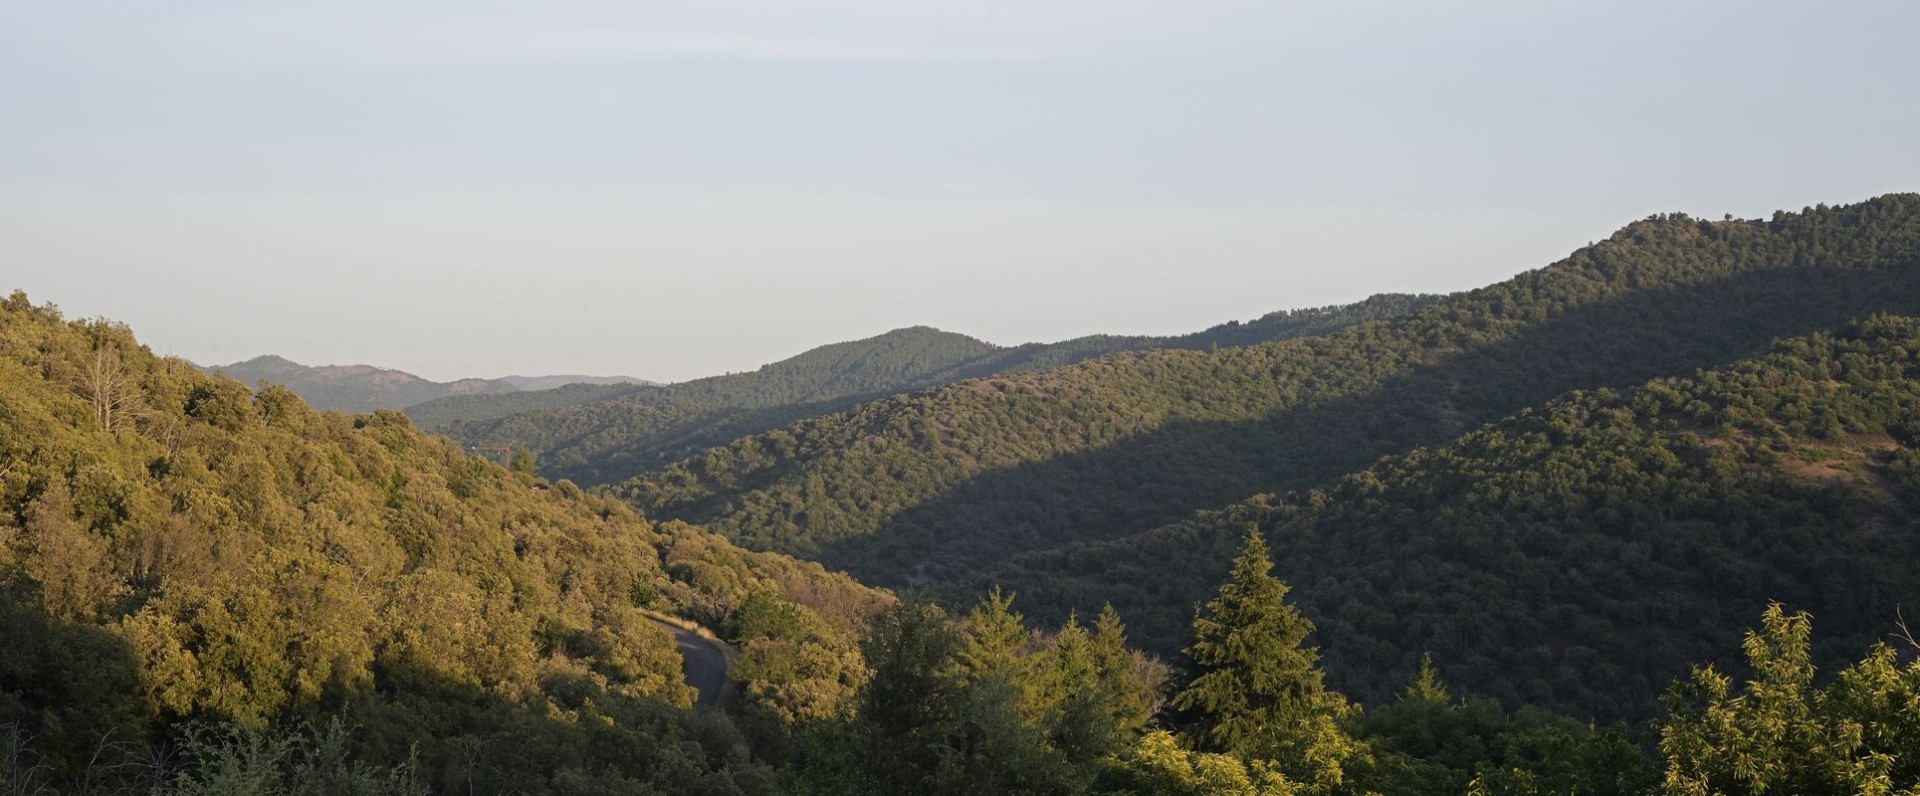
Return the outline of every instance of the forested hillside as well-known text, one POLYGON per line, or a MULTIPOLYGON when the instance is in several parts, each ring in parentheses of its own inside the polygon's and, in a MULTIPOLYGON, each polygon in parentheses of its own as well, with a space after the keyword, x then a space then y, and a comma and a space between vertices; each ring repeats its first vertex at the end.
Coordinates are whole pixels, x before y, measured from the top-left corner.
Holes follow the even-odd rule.
MULTIPOLYGON (((1387 356, 1429 316, 1276 346, 1122 355, 1032 376, 982 380, 889 403, 1050 389, 1107 414, 1170 383, 1223 415, 1254 402, 1262 372, 1223 367, 1259 353, 1358 364, 1348 346, 1451 375, 1445 443, 1385 457, 1286 496, 1264 495, 1112 541, 1036 548, 970 574, 927 568, 959 611, 890 596, 780 554, 747 552, 694 525, 646 519, 611 498, 465 456, 457 442, 420 433, 400 413, 317 414, 284 387, 249 388, 149 352, 109 321, 70 321, 17 293, 0 304, 0 638, 0 790, 17 793, 278 794, 953 794, 1333 796, 1920 793, 1920 642, 1903 635, 1897 605, 1920 588, 1920 317, 1880 314, 1768 345, 1762 354, 1621 389, 1576 390, 1455 434, 1487 392, 1587 371, 1519 368, 1528 358, 1387 356), (661 615, 695 619, 731 642, 730 692, 717 709, 694 710, 661 615), (1121 374, 1156 363, 1107 397, 1062 375, 1121 374), (1143 636, 1164 659, 1131 648, 1143 636)), ((1847 302, 1912 301, 1907 255, 1855 253, 1856 268, 1787 268, 1797 278, 1728 293, 1686 292, 1695 310, 1734 323, 1709 297, 1770 310, 1729 337, 1644 357, 1685 361, 1780 324, 1788 289, 1818 309, 1788 323, 1813 323, 1847 302)), ((1485 336, 1507 354, 1561 351, 1594 328, 1579 324, 1532 341, 1510 329, 1485 336)), ((1425 383, 1362 371, 1298 378, 1289 400, 1373 377, 1393 387, 1425 383)), ((1169 399, 1130 416, 1187 410, 1169 399)))
POLYGON ((424 428, 444 430, 472 444, 512 444, 539 452, 548 461, 543 471, 563 477, 590 475, 580 463, 561 465, 582 458, 566 454, 579 436, 616 438, 635 433, 659 433, 679 424, 701 425, 721 410, 761 410, 910 387, 995 350, 995 346, 972 338, 925 327, 911 327, 866 339, 822 346, 747 373, 730 374, 663 386, 576 387, 503 396, 462 396, 425 403, 408 412, 424 428))
POLYGON ((449 383, 436 382, 402 371, 365 365, 307 366, 278 356, 266 355, 226 365, 206 367, 206 371, 230 377, 249 385, 265 381, 288 387, 315 408, 353 412, 370 412, 380 409, 397 409, 450 395, 514 392, 521 389, 511 384, 480 379, 468 379, 449 383))
POLYGON ((648 383, 631 377, 604 377, 569 375, 528 377, 510 376, 495 379, 470 378, 447 382, 437 382, 402 371, 365 365, 308 366, 269 354, 227 365, 202 368, 209 372, 230 377, 250 385, 265 381, 287 387, 316 409, 366 413, 381 409, 400 409, 451 396, 510 395, 529 390, 542 391, 577 384, 592 386, 629 386, 648 383))
POLYGON ((867 616, 890 599, 812 564, 739 549, 694 527, 647 523, 621 504, 468 457, 455 442, 418 433, 398 412, 353 416, 315 412, 284 387, 259 390, 150 353, 123 327, 103 321, 70 321, 16 293, 0 304, 0 639, 0 781, 29 790, 36 770, 63 781, 86 765, 162 777, 183 727, 267 728, 343 715, 366 728, 353 743, 356 756, 386 766, 408 764, 419 779, 449 793, 483 782, 487 791, 547 792, 561 784, 648 783, 667 792, 768 791, 772 770, 746 760, 742 736, 723 718, 693 714, 672 640, 647 615, 674 614, 726 630, 747 614, 777 613, 781 652, 744 638, 752 701, 771 711, 803 717, 837 709, 865 677, 855 645, 867 616), (23 738, 49 763, 29 766, 19 754, 23 738))
MULTIPOLYGON (((1080 546, 1121 539, 1258 493, 1310 488, 1363 468, 1379 457, 1446 442, 1484 423, 1573 390, 1631 387, 1652 378, 1686 374, 1764 352, 1774 340, 1834 328, 1877 311, 1920 312, 1920 196, 1892 195, 1854 205, 1778 214, 1772 220, 1707 222, 1680 216, 1650 217, 1547 268, 1431 306, 1404 320, 1371 324, 1321 337, 1211 352, 1160 351, 1124 354, 1042 372, 968 382, 882 401, 743 440, 625 484, 619 492, 654 515, 699 521, 750 546, 804 554, 876 583, 924 585, 958 596, 981 584, 978 574, 1047 550, 1069 560, 1080 546)), ((1171 548, 1156 563, 1170 606, 1182 605, 1197 583, 1189 573, 1212 566, 1171 548)), ((1139 635, 1159 650, 1177 645, 1170 622, 1142 616, 1139 635)), ((1069 605, 1043 599, 1033 609, 1057 617, 1069 605)))
POLYGON ((406 410, 424 428, 442 430, 470 444, 512 445, 535 452, 542 473, 591 485, 616 482, 738 438, 848 408, 861 401, 980 376, 1042 370, 1121 351, 1161 348, 1206 350, 1325 333, 1364 322, 1403 316, 1438 300, 1438 296, 1385 294, 1351 305, 1276 312, 1250 322, 1232 322, 1180 337, 1094 336, 1057 343, 999 347, 964 336, 923 327, 900 329, 874 338, 824 346, 750 372, 708 378, 656 388, 571 386, 560 390, 499 395, 463 395, 430 402, 406 410))
POLYGON ((1392 457, 1321 488, 1282 497, 1263 496, 1124 540, 1020 557, 978 579, 1016 589, 1035 606, 1114 605, 1132 619, 1135 636, 1166 650, 1182 644, 1188 612, 1249 528, 1257 528, 1275 544, 1277 572, 1318 627, 1335 684, 1367 700, 1383 699, 1425 651, 1445 664, 1453 680, 1477 693, 1589 715, 1644 717, 1654 713, 1653 695, 1691 665, 1734 652, 1741 622, 1776 599, 1813 612, 1832 641, 1817 658, 1831 665, 1882 637, 1920 591, 1920 336, 1920 319, 1883 316, 1841 330, 1783 342, 1769 355, 1688 378, 1658 379, 1633 390, 1575 393, 1468 434, 1445 446, 1392 457))

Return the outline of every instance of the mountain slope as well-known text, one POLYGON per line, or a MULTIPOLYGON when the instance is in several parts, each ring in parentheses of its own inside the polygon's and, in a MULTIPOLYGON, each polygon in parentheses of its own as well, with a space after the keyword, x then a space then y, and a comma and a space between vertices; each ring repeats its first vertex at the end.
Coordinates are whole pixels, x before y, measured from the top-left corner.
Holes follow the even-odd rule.
POLYGON ((622 485, 619 492, 655 516, 697 520, 752 547, 804 554, 878 583, 934 586, 973 583, 973 573, 1022 554, 1122 538, 1252 494, 1310 487, 1364 466, 1380 456, 1445 442, 1466 430, 1570 390, 1630 386, 1652 378, 1713 367, 1766 350, 1772 340, 1832 328, 1875 311, 1920 312, 1920 196, 1892 195, 1855 205, 1776 215, 1771 221, 1705 222, 1681 216, 1650 217, 1545 269, 1452 298, 1398 321, 1365 325, 1329 336, 1207 353, 1166 351, 1118 355, 1039 373, 974 381, 883 401, 743 440, 622 485))
POLYGON ((488 380, 507 385, 521 391, 539 391, 556 389, 570 385, 579 384, 602 386, 615 385, 655 385, 659 383, 628 376, 596 376, 572 374, 536 376, 514 375, 488 380))
POLYGON ((1171 348, 1201 350, 1319 334, 1374 320, 1402 316, 1438 300, 1438 296, 1380 295, 1352 305, 1277 312, 1246 323, 1234 322, 1180 337, 1094 336, 1050 344, 1031 344, 1006 348, 923 327, 898 330, 874 338, 822 347, 748 373, 714 377, 657 389, 573 388, 547 393, 459 396, 425 404, 407 410, 423 427, 440 428, 470 444, 513 444, 539 453, 543 472, 589 484, 618 481, 698 451, 804 419, 847 409, 861 401, 979 376, 1034 371, 1078 362, 1119 351, 1171 348))
POLYGON ((257 726, 349 712, 377 730, 362 743, 394 765, 415 749, 449 792, 460 778, 493 782, 502 791, 550 792, 552 777, 683 777, 655 785, 668 791, 737 792, 725 756, 741 742, 730 728, 673 709, 690 703, 672 639, 648 621, 649 612, 676 614, 721 628, 749 599, 776 604, 800 621, 791 632, 809 657, 806 670, 766 665, 758 676, 798 695, 780 707, 803 716, 831 710, 862 676, 852 644, 863 615, 887 598, 812 564, 740 550, 695 527, 647 523, 620 504, 467 457, 453 442, 421 433, 394 411, 355 416, 315 412, 285 387, 249 388, 139 347, 124 326, 69 320, 17 293, 0 304, 0 632, 0 725, 24 729, 59 759, 86 761, 89 745, 109 736, 134 760, 171 725, 194 718, 257 726), (477 753, 489 748, 526 750, 551 746, 535 756, 477 753))
POLYGON ((1473 693, 1603 717, 1645 718, 1663 685, 1738 648, 1740 620, 1779 600, 1817 615, 1823 628, 1822 663, 1837 663, 1892 631, 1897 610, 1920 590, 1920 318, 1881 316, 1837 332, 1782 342, 1769 355, 1691 377, 1656 380, 1630 392, 1577 392, 1470 433, 1447 445, 1389 458, 1320 488, 1279 498, 1269 494, 1123 540, 1020 557, 978 579, 1016 590, 1029 605, 1084 608, 1110 602, 1132 619, 1136 637, 1167 651, 1181 645, 1189 605, 1206 595, 1204 575, 1225 565, 1248 526, 1272 538, 1277 572, 1317 625, 1328 670, 1344 690, 1371 702, 1385 698, 1426 652, 1473 693))
POLYGON ((562 376, 511 376, 498 379, 469 378, 450 382, 436 382, 401 371, 365 365, 306 366, 278 356, 267 355, 231 364, 204 368, 207 372, 225 375, 250 385, 263 381, 285 385, 316 409, 363 413, 383 409, 401 409, 432 400, 452 396, 509 394, 525 390, 544 390, 577 383, 604 385, 647 384, 641 380, 625 377, 562 376))

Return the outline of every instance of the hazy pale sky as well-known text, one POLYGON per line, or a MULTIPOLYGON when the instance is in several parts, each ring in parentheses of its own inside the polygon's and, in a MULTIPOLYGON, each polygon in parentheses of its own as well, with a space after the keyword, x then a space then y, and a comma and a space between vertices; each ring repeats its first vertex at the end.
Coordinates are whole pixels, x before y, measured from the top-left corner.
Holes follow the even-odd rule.
POLYGON ((217 364, 271 352, 311 364, 370 362, 437 378, 566 372, 619 373, 670 381, 751 367, 820 344, 923 323, 1007 344, 1097 333, 1170 333, 1381 292, 1463 290, 1544 265, 1636 218, 1663 211, 1749 216, 1920 188, 1920 3, 1584 2, 1391 3, 1180 0, 830 0, 823 2, 117 2, 0 0, 0 292, 18 287, 75 315, 126 320, 154 350, 217 364))

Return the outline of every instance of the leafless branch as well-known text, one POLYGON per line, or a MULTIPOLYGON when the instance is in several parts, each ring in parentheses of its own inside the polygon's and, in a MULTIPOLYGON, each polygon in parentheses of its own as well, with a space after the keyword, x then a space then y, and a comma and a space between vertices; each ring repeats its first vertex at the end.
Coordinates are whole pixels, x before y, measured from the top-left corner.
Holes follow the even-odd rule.
POLYGON ((1889 634, 1902 641, 1917 652, 1920 652, 1920 640, 1916 640, 1900 609, 1896 606, 1896 611, 1898 632, 1889 634))
POLYGON ((132 413, 143 396, 135 379, 125 366, 116 350, 106 345, 96 350, 81 372, 78 387, 81 396, 89 401, 100 430, 110 433, 116 431, 116 424, 132 413))

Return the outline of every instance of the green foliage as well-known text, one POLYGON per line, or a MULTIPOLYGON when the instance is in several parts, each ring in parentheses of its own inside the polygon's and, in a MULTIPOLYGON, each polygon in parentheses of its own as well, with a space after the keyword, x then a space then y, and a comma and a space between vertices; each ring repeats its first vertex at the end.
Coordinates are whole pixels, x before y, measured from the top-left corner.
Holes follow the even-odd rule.
POLYGON ((1116 756, 1102 776, 1099 792, 1116 796, 1290 796, 1302 791, 1269 764, 1258 761, 1251 763, 1229 754, 1195 752, 1182 748, 1171 733, 1155 730, 1145 735, 1122 754, 1116 756))
POLYGON ((218 727, 199 725, 186 727, 181 744, 183 771, 168 784, 167 792, 176 796, 227 796, 231 794, 254 794, 258 796, 405 796, 429 793, 420 780, 413 760, 388 769, 352 762, 347 729, 336 721, 307 734, 270 734, 233 725, 218 727))
POLYGON ((1288 587, 1270 575, 1271 563, 1265 543, 1257 533, 1249 532, 1227 582, 1194 619, 1194 639, 1186 651, 1191 677, 1170 704, 1191 717, 1191 733, 1197 747, 1245 758, 1275 760, 1294 781, 1309 783, 1321 791, 1340 785, 1350 760, 1367 754, 1338 725, 1352 710, 1341 696, 1324 690, 1315 648, 1303 645, 1314 626, 1284 602, 1288 587))
POLYGON ((1508 713, 1497 701, 1480 698, 1452 699, 1428 657, 1400 700, 1371 709, 1355 723, 1355 732, 1377 751, 1376 758, 1357 770, 1353 778, 1359 790, 1383 793, 1442 796, 1465 793, 1504 794, 1643 794, 1657 781, 1653 766, 1622 725, 1602 730, 1531 706, 1508 713))
POLYGON ((1730 678, 1709 667, 1697 669, 1690 680, 1675 685, 1664 700, 1670 714, 1660 727, 1659 748, 1667 766, 1660 793, 1679 795, 1791 793, 1804 795, 1920 793, 1920 661, 1901 665, 1894 650, 1878 643, 1862 661, 1841 672, 1827 689, 1815 688, 1811 651, 1811 618, 1805 613, 1789 614, 1777 603, 1766 608, 1759 631, 1749 631, 1744 647, 1751 678, 1736 692, 1730 678))
POLYGON ((1404 700, 1411 703, 1445 705, 1451 702, 1451 695, 1439 678, 1430 654, 1423 654, 1418 672, 1415 678, 1409 685, 1403 695, 1404 700))
POLYGON ((1780 342, 1771 354, 1685 378, 1660 378, 1633 390, 1574 393, 1462 436, 1448 445, 1387 458, 1318 489, 1253 499, 1116 543, 1023 560, 1022 594, 1036 605, 1075 604, 1111 596, 1151 644, 1206 592, 1185 585, 1201 560, 1223 568, 1242 529, 1254 523, 1279 551, 1276 575, 1301 586, 1291 595, 1315 624, 1332 685, 1367 702, 1385 702, 1412 671, 1422 649, 1447 662, 1451 678, 1470 692, 1604 720, 1650 718, 1661 685, 1699 662, 1723 661, 1741 617, 1781 598, 1821 611, 1836 643, 1815 660, 1832 665, 1883 632, 1886 613, 1920 585, 1920 575, 1905 563, 1920 557, 1920 539, 1890 529, 1910 527, 1920 512, 1920 494, 1899 479, 1897 464, 1911 455, 1900 429, 1920 408, 1920 320, 1881 316, 1836 331, 1780 342))
POLYGON ((206 721, 245 735, 246 760, 295 760, 297 748, 272 729, 348 711, 370 729, 356 750, 367 765, 392 769, 417 748, 422 777, 456 770, 464 737, 552 752, 515 767, 489 760, 488 789, 551 790, 570 760, 582 766, 568 781, 659 781, 655 766, 692 766, 683 786, 719 771, 769 783, 772 774, 748 762, 734 729, 679 710, 691 700, 671 638, 645 619, 642 608, 692 616, 722 627, 745 602, 797 618, 779 638, 806 651, 800 659, 756 658, 754 699, 787 711, 826 711, 848 700, 859 676, 854 629, 888 598, 810 564, 739 549, 694 527, 650 524, 619 503, 470 458, 452 441, 420 434, 401 414, 385 411, 354 417, 313 412, 287 390, 267 386, 258 392, 140 348, 123 326, 69 320, 16 294, 0 310, 0 632, 0 721, 30 738, 51 783, 77 787, 105 739, 131 759, 175 741, 181 721, 206 721), (102 404, 98 387, 110 381, 117 397, 102 404), (807 655, 831 659, 823 674, 807 655), (688 747, 657 746, 677 734, 688 747), (805 691, 820 676, 834 688, 805 691))
MULTIPOLYGON (((1870 310, 1920 311, 1920 197, 1894 196, 1755 223, 1653 217, 1550 268, 1387 321, 1251 348, 1129 353, 890 398, 746 439, 630 484, 626 494, 666 517, 708 519, 736 538, 959 594, 1003 576, 1052 632, 1035 631, 998 590, 957 622, 930 602, 892 600, 814 565, 745 550, 682 521, 649 522, 615 500, 473 459, 391 411, 353 417, 314 412, 282 388, 254 391, 142 350, 123 326, 64 318, 18 294, 0 303, 0 637, 0 776, 10 791, 757 793, 1902 793, 1920 788, 1920 666, 1884 644, 1822 684, 1836 641, 1814 646, 1807 618, 1773 607, 1729 667, 1735 621, 1774 599, 1812 607, 1849 650, 1880 634, 1893 604, 1916 587, 1920 506, 1920 321, 1870 310), (691 710, 677 654, 648 611, 700 621, 734 641, 740 698, 725 711, 691 710), (1130 647, 1120 610, 1155 648, 1193 628, 1172 735, 1157 723, 1167 668, 1130 647), (1707 664, 1670 691, 1657 733, 1664 781, 1628 731, 1553 714, 1632 718, 1687 664, 1707 664), (1183 608, 1204 599, 1244 538, 1230 576, 1196 617, 1183 608), (1376 704, 1364 712, 1327 685, 1376 704)), ((707 384, 676 433, 718 433, 714 405, 759 400, 766 412, 806 412, 787 387, 847 401, 855 384, 933 378, 969 356, 936 335, 858 367, 819 361, 791 374, 707 384)), ((1111 343, 1022 353, 1034 367, 1111 343)))
POLYGON ((861 689, 854 714, 799 729, 801 753, 789 773, 790 783, 799 792, 839 793, 1086 794, 1112 754, 1125 750, 1147 725, 1140 712, 1151 712, 1166 678, 1165 668, 1129 650, 1117 616, 1105 618, 1092 632, 1072 621, 1050 636, 1030 632, 1012 609, 1012 597, 995 592, 981 601, 961 624, 949 621, 940 609, 925 602, 905 601, 875 619, 862 646, 871 675, 861 689))
POLYGON ((615 483, 729 441, 903 392, 978 377, 1042 370, 1119 352, 1161 348, 1204 350, 1220 345, 1242 345, 1328 332, 1359 323, 1404 315, 1437 300, 1437 296, 1381 295, 1355 305, 1280 312, 1244 324, 1236 322, 1181 337, 1096 336, 1055 343, 1002 348, 960 335, 919 327, 897 330, 874 338, 824 346, 747 373, 725 375, 665 386, 571 386, 557 390, 499 395, 459 395, 409 407, 407 412, 425 428, 441 429, 470 444, 523 444, 542 451, 546 473, 588 484, 615 483))
POLYGON ((533 452, 525 448, 516 448, 513 453, 509 469, 516 473, 531 476, 536 472, 536 457, 533 452))
MULTIPOLYGON (((1852 206, 1819 208, 1766 221, 1704 222, 1678 215, 1649 218, 1546 268, 1424 307, 1406 317, 1241 349, 1123 353, 1043 371, 986 378, 875 401, 730 443, 621 485, 619 492, 653 515, 699 522, 751 547, 800 554, 881 585, 918 585, 959 606, 996 581, 1022 592, 1029 614, 1051 625, 1111 601, 1129 617, 1137 640, 1164 654, 1176 650, 1185 627, 1184 606, 1203 595, 1238 534, 1219 529, 1264 513, 1259 496, 1324 489, 1384 456, 1409 456, 1570 392, 1630 389, 1654 379, 1681 377, 1764 353, 1775 339, 1801 337, 1882 311, 1920 314, 1920 196, 1890 195, 1852 206), (1234 516, 1218 524, 1183 521, 1225 505, 1234 516)), ((1304 588, 1300 604, 1318 620, 1320 605, 1356 605, 1356 613, 1322 625, 1324 646, 1345 691, 1374 700, 1401 681, 1424 646, 1456 663, 1459 681, 1502 698, 1605 716, 1647 715, 1657 685, 1714 640, 1702 636, 1666 657, 1660 644, 1639 644, 1619 670, 1589 679, 1550 659, 1548 643, 1489 650, 1485 627, 1409 634, 1381 603, 1397 584, 1358 573, 1384 551, 1404 571, 1399 541, 1366 534, 1382 547, 1317 557, 1312 571, 1289 551, 1282 576, 1304 588), (1319 595, 1323 571, 1332 568, 1342 595, 1319 595)), ((1498 526, 1482 529, 1472 548, 1479 576, 1464 581, 1421 574, 1435 611, 1462 612, 1438 603, 1456 592, 1536 588, 1530 581, 1592 571, 1566 550, 1565 567, 1493 568, 1498 526)), ((1756 581, 1738 591, 1750 600, 1695 618, 1677 610, 1655 621, 1727 628, 1769 595, 1756 581)), ((1587 633, 1640 624, 1655 607, 1626 605, 1588 617, 1587 633)), ((1826 434, 1835 428, 1829 414, 1782 415, 1782 433, 1826 434)), ((1516 637, 1533 641, 1570 623, 1530 616, 1516 637)), ((1696 534, 1650 533, 1648 545, 1707 543, 1696 534)), ((1558 603, 1514 596, 1496 602, 1496 613, 1558 603)), ((1576 589, 1575 595, 1633 602, 1633 593, 1576 589)), ((1591 519, 1635 515, 1618 504, 1591 519)), ((1582 662, 1596 646, 1568 639, 1582 662)), ((1776 580, 1776 574, 1743 572, 1740 580, 1776 580)))
POLYGON ((1029 640, 1022 616, 1012 610, 1013 595, 1006 594, 996 587, 980 600, 970 612, 962 631, 962 646, 957 659, 970 677, 980 678, 999 675, 1011 680, 1024 680, 1026 673, 1022 653, 1029 640))
POLYGON ((246 384, 271 383, 300 396, 305 403, 320 409, 362 413, 385 409, 398 409, 450 395, 473 393, 512 393, 520 389, 506 380, 471 379, 449 383, 435 382, 399 371, 360 365, 308 367, 274 355, 269 355, 204 370, 246 384))
POLYGON ((813 612, 775 594, 761 593, 748 598, 734 613, 732 639, 740 654, 730 675, 785 725, 829 718, 845 707, 867 675, 865 664, 845 628, 830 625, 813 612))
POLYGON ((1132 649, 1118 613, 1110 604, 1102 609, 1095 623, 1091 640, 1092 664, 1097 673, 1100 692, 1107 710, 1111 712, 1117 729, 1123 732, 1136 732, 1145 728, 1158 712, 1168 675, 1166 668, 1155 659, 1132 649))

